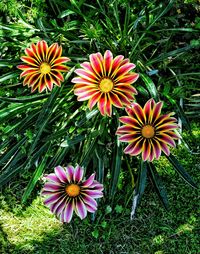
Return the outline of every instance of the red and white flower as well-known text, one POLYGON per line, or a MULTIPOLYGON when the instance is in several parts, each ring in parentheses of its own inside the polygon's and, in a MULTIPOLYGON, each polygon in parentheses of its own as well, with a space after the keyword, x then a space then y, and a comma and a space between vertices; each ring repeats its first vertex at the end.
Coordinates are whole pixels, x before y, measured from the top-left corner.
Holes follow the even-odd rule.
POLYGON ((137 103, 133 103, 132 106, 126 109, 128 116, 123 116, 118 119, 125 125, 118 128, 116 134, 120 136, 119 140, 123 142, 127 142, 130 144, 125 148, 124 152, 133 156, 135 156, 142 153, 142 158, 145 162, 147 160, 151 161, 155 158, 158 159, 160 158, 162 150, 168 157, 170 153, 169 146, 175 147, 176 145, 174 140, 181 138, 181 137, 173 131, 179 128, 176 118, 170 117, 175 113, 164 114, 166 115, 161 115, 161 111, 163 104, 162 102, 155 103, 154 99, 150 99, 143 108, 137 103))
POLYGON ((23 81, 23 86, 28 85, 28 87, 31 87, 31 92, 33 92, 37 89, 41 92, 47 89, 51 91, 53 87, 53 84, 60 86, 62 81, 64 81, 63 74, 62 76, 61 72, 66 72, 69 68, 62 64, 71 60, 67 57, 62 57, 62 47, 55 43, 48 47, 47 43, 43 40, 44 41, 39 41, 36 45, 34 44, 31 45, 30 48, 26 48, 25 51, 26 56, 22 56, 21 59, 25 64, 18 65, 17 68, 23 71, 20 76, 20 78, 25 77, 23 81))
POLYGON ((113 60, 113 54, 108 49, 103 56, 99 53, 95 53, 90 55, 90 62, 85 62, 81 64, 81 68, 76 70, 75 73, 79 76, 72 79, 72 82, 75 83, 74 89, 74 93, 78 96, 78 101, 84 101, 88 100, 88 106, 90 110, 97 104, 98 107, 102 115, 107 115, 111 116, 112 112, 112 105, 119 108, 130 105, 134 99, 134 95, 138 93, 135 88, 130 85, 138 79, 139 75, 133 72, 130 73, 131 70, 135 68, 135 64, 130 63, 129 59, 124 59, 124 56, 120 55, 116 56, 113 60))

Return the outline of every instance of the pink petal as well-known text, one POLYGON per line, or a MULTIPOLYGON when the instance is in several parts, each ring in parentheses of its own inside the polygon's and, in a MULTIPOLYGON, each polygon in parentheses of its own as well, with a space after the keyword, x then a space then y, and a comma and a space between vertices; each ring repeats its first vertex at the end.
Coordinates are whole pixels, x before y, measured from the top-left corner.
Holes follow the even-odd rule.
POLYGON ((68 224, 71 220, 73 215, 73 213, 74 208, 73 201, 69 201, 66 205, 65 209, 64 209, 60 215, 60 220, 63 222, 67 222, 68 224))
POLYGON ((73 177, 74 173, 75 170, 73 166, 69 165, 65 168, 66 172, 66 176, 68 180, 69 183, 73 181, 73 177))
POLYGON ((87 210, 85 205, 82 200, 78 199, 80 200, 76 200, 76 205, 75 203, 76 209, 77 210, 75 210, 78 216, 82 219, 84 219, 87 215, 87 210))
POLYGON ((47 206, 51 205, 59 201, 61 194, 54 194, 52 195, 44 201, 44 204, 47 206))
POLYGON ((94 181, 95 175, 97 174, 93 173, 87 180, 82 183, 82 187, 89 187, 94 181))
POLYGON ((104 55, 104 59, 103 64, 104 62, 105 75, 108 76, 109 76, 110 72, 112 68, 113 54, 112 55, 111 51, 107 50, 106 51, 104 55))
POLYGON ((67 180, 66 172, 63 167, 59 166, 58 166, 56 167, 55 168, 55 173, 57 177, 58 177, 60 181, 64 183, 68 183, 68 178, 67 180))
POLYGON ((60 181, 54 173, 52 173, 48 175, 47 174, 46 178, 54 182, 59 183, 60 183, 60 181))
POLYGON ((103 195, 102 191, 96 190, 84 190, 84 193, 88 195, 93 198, 99 198, 103 197, 103 195))
POLYGON ((83 168, 82 168, 78 165, 75 169, 73 177, 74 182, 80 182, 82 180, 84 172, 83 168))

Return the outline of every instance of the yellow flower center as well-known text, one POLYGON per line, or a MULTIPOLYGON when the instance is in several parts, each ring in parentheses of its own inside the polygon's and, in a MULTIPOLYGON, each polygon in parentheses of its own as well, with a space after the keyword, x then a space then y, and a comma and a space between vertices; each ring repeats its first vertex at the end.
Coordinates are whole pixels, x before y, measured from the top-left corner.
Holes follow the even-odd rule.
POLYGON ((46 74, 50 72, 51 71, 51 67, 48 63, 44 62, 40 65, 40 71, 42 74, 46 74))
POLYGON ((72 184, 68 185, 65 189, 66 193, 71 197, 75 197, 79 195, 80 193, 80 187, 76 184, 72 184))
POLYGON ((142 136, 146 138, 150 138, 154 137, 155 134, 155 130, 153 126, 149 125, 145 125, 142 129, 142 136))
POLYGON ((100 87, 101 91, 106 93, 111 91, 113 87, 113 83, 111 79, 105 78, 103 79, 102 79, 100 83, 100 87))

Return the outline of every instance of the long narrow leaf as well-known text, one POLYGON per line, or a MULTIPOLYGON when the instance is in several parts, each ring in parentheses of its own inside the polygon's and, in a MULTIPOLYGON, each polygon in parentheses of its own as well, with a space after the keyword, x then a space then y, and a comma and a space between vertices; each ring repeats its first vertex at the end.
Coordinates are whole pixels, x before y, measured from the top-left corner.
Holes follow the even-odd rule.
POLYGON ((186 182, 192 186, 192 187, 197 188, 197 185, 196 184, 191 177, 185 170, 183 167, 175 157, 175 155, 174 157, 171 153, 168 157, 167 155, 166 157, 169 161, 174 167, 174 168, 181 176, 186 182))
POLYGON ((150 176, 151 179, 159 198, 163 204, 166 209, 170 208, 169 207, 167 195, 167 193, 163 184, 159 175, 156 170, 155 166, 151 163, 148 164, 148 165, 150 176))

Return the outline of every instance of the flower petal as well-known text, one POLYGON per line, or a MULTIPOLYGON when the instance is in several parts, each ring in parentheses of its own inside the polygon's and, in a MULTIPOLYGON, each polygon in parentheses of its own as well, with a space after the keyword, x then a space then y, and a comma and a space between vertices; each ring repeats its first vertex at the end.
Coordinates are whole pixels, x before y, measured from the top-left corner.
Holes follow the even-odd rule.
POLYGON ((65 168, 66 172, 66 176, 68 180, 68 182, 72 182, 73 180, 74 171, 75 171, 74 167, 70 165, 69 165, 65 168))
POLYGON ((80 182, 82 180, 84 172, 83 168, 81 168, 78 164, 77 167, 75 169, 73 177, 74 182, 80 182))
POLYGON ((58 166, 56 167, 55 168, 55 173, 57 177, 58 177, 60 181, 64 183, 68 183, 68 178, 67 180, 66 172, 63 167, 59 166, 58 166))
POLYGON ((103 197, 103 195, 102 191, 97 190, 93 190, 87 189, 89 190, 84 190, 84 193, 88 195, 93 198, 99 198, 103 197))
POLYGON ((95 175, 97 174, 93 173, 89 178, 82 183, 82 187, 89 187, 94 181, 95 175))
POLYGON ((76 208, 75 210, 78 216, 82 219, 84 219, 87 215, 87 210, 85 205, 81 199, 77 199, 75 202, 75 206, 76 208))
POLYGON ((73 215, 74 206, 73 201, 71 201, 67 203, 65 208, 60 215, 60 220, 63 222, 67 222, 68 224, 71 220, 73 215))

